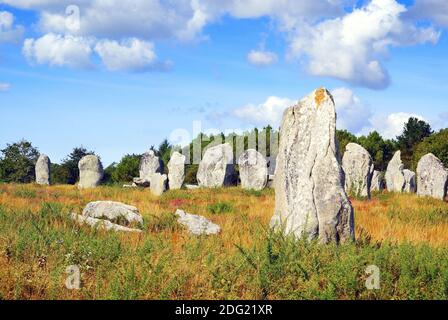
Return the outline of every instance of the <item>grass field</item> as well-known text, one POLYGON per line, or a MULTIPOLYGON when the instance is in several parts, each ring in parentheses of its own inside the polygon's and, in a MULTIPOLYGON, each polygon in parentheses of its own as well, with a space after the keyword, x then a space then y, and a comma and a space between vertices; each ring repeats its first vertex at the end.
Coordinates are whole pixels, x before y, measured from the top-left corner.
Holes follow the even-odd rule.
POLYGON ((375 194, 372 200, 354 200, 357 242, 339 246, 296 241, 270 232, 268 226, 274 207, 274 194, 272 190, 250 192, 235 188, 211 190, 188 190, 170 191, 159 198, 152 196, 149 190, 122 189, 117 187, 108 187, 79 191, 73 186, 0 185, 0 299, 444 299, 448 298, 448 203, 406 194, 375 194), (141 234, 117 234, 77 226, 67 217, 70 212, 80 213, 87 203, 96 200, 110 200, 119 201, 138 207, 145 220, 145 232, 141 234), (173 214, 177 208, 205 216, 222 227, 220 236, 198 237, 191 236, 177 224, 173 214), (82 285, 80 290, 69 290, 65 287, 66 267, 77 264, 81 270, 82 285), (367 265, 377 265, 381 273, 381 289, 368 291, 365 286, 367 265))

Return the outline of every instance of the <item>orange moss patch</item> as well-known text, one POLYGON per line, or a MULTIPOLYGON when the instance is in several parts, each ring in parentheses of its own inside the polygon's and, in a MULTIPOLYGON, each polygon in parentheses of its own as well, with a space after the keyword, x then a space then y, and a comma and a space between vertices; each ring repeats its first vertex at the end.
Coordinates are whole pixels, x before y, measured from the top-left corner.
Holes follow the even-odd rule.
POLYGON ((325 99, 327 95, 327 93, 325 89, 324 88, 320 88, 316 90, 315 95, 315 102, 317 106, 318 109, 319 107, 325 99))

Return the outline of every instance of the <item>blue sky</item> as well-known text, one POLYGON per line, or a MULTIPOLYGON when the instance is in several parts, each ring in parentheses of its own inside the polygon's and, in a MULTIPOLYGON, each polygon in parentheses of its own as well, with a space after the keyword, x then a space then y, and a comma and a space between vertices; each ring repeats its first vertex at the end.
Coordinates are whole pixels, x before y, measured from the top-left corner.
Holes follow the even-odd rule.
POLYGON ((23 138, 27 139, 57 163, 76 146, 83 145, 97 152, 106 164, 117 161, 126 153, 141 153, 170 135, 175 129, 184 129, 192 133, 193 121, 201 121, 202 129, 239 130, 269 124, 277 125, 283 109, 317 87, 324 86, 331 90, 337 103, 338 125, 360 135, 376 129, 389 138, 400 132, 403 120, 412 115, 428 120, 436 129, 448 126, 448 38, 445 33, 448 26, 448 6, 444 0, 410 1, 381 0, 365 1, 282 1, 230 0, 222 7, 213 0, 183 0, 174 2, 153 0, 131 2, 135 8, 125 1, 107 1, 112 6, 105 6, 105 1, 0 0, 0 147, 23 138), (73 4, 79 8, 79 26, 73 28, 67 21, 66 8, 73 4))

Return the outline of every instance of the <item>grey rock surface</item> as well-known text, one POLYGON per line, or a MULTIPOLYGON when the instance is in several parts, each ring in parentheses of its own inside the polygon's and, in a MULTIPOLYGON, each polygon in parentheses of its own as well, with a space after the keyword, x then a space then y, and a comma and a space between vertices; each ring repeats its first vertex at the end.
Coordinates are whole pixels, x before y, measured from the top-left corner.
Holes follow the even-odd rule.
POLYGON ((296 238, 319 239, 322 243, 350 241, 354 239, 354 218, 353 209, 344 187, 344 175, 341 165, 338 160, 338 144, 336 140, 336 117, 334 101, 330 93, 326 89, 322 88, 313 92, 295 105, 285 110, 280 131, 280 143, 275 176, 275 213, 271 222, 272 227, 281 229, 285 234, 293 234, 296 238))
POLYGON ((156 173, 151 176, 150 183, 150 189, 152 194, 157 196, 161 196, 167 189, 167 181, 168 179, 166 174, 165 174, 156 173))
POLYGON ((265 188, 267 183, 268 175, 268 171, 267 162, 265 158, 262 154, 252 148, 243 152, 240 157, 238 161, 241 184, 242 188, 246 189, 261 190, 265 188))
POLYGON ((421 196, 427 196, 442 200, 446 200, 445 199, 447 195, 448 181, 448 169, 444 167, 443 163, 434 155, 430 153, 422 157, 419 161, 417 167, 417 194, 421 196))
POLYGON ((71 219, 81 225, 86 224, 92 227, 93 228, 103 229, 109 231, 139 233, 143 231, 139 229, 125 227, 111 222, 107 220, 88 217, 87 217, 73 213, 71 215, 71 219))
POLYGON ((384 173, 380 171, 374 170, 374 172, 372 176, 371 189, 371 191, 378 191, 380 192, 384 190, 385 188, 385 186, 384 173))
POLYGON ((385 176, 387 188, 388 191, 395 192, 402 192, 404 189, 406 181, 403 172, 404 166, 401 160, 401 151, 397 151, 392 158, 388 164, 385 176))
POLYGON ((197 176, 198 185, 201 187, 210 188, 216 188, 224 186, 235 185, 235 173, 233 161, 233 151, 231 146, 227 143, 224 144, 218 145, 207 149, 199 165, 197 176))
POLYGON ((51 164, 50 160, 48 156, 44 154, 41 154, 38 159, 35 166, 36 183, 40 185, 50 185, 50 168, 51 164))
POLYGON ((345 186, 347 193, 357 196, 367 197, 370 198, 370 192, 372 177, 374 169, 374 166, 372 158, 368 151, 360 145, 355 143, 348 143, 342 160, 342 164, 345 174, 345 186))
POLYGON ((403 190, 403 192, 411 193, 415 193, 417 188, 416 187, 416 175, 413 171, 406 169, 403 170, 403 175, 405 180, 405 184, 403 190))
POLYGON ((119 202, 109 201, 95 201, 87 204, 82 213, 82 216, 92 218, 101 219, 105 219, 118 224, 122 224, 126 226, 131 225, 143 225, 143 219, 141 215, 136 207, 124 204, 119 202))
POLYGON ((176 189, 181 189, 185 178, 185 167, 186 157, 179 152, 175 151, 171 156, 170 160, 167 165, 168 169, 168 177, 169 189, 175 190, 176 189))
POLYGON ((178 223, 186 227, 191 234, 198 235, 210 235, 217 234, 221 231, 220 227, 204 217, 197 215, 189 214, 182 210, 177 210, 175 214, 178 216, 178 223))
POLYGON ((153 174, 158 173, 162 173, 163 171, 163 164, 161 160, 156 156, 154 150, 150 150, 143 154, 140 162, 139 173, 139 178, 144 181, 150 181, 153 174))
POLYGON ((88 155, 83 157, 78 164, 80 179, 78 184, 78 188, 83 189, 96 187, 100 184, 103 177, 103 167, 101 162, 97 156, 93 155, 88 155))

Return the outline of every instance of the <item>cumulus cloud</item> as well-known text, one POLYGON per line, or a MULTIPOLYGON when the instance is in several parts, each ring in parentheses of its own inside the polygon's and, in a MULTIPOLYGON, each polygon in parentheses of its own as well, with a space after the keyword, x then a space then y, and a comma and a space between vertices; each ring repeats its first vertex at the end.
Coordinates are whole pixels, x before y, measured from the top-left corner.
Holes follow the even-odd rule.
POLYGON ((342 87, 331 90, 335 102, 337 115, 337 127, 340 129, 345 129, 355 134, 359 133, 366 127, 370 126, 370 119, 372 115, 372 112, 370 108, 366 103, 362 102, 360 98, 355 95, 353 91, 347 88, 342 87))
POLYGON ((90 57, 92 52, 91 45, 91 41, 83 37, 67 36, 63 36, 50 33, 43 36, 37 39, 26 39, 22 50, 24 55, 31 63, 38 64, 48 64, 54 66, 68 66, 78 68, 86 68, 91 67, 90 57))
POLYGON ((269 96, 266 101, 258 105, 254 104, 248 104, 240 108, 234 109, 232 113, 233 116, 251 124, 262 124, 279 125, 283 114, 284 110, 295 103, 294 101, 288 98, 284 98, 273 96, 269 96))
POLYGON ((128 39, 121 42, 107 40, 103 40, 97 43, 94 50, 99 55, 107 69, 111 71, 143 71, 154 68, 161 68, 169 64, 158 63, 153 44, 150 42, 142 41, 133 37, 132 39, 128 39))
POLYGON ((387 87, 389 83, 389 75, 382 62, 381 58, 390 46, 410 45, 428 42, 436 43, 440 34, 431 28, 419 28, 403 20, 401 16, 406 10, 405 6, 398 3, 394 0, 373 0, 364 7, 356 9, 340 17, 323 21, 314 26, 304 25, 290 35, 290 54, 294 57, 300 57, 305 56, 308 60, 308 70, 312 75, 334 77, 356 85, 364 86, 375 89, 381 89, 387 87))
POLYGON ((392 113, 388 115, 379 116, 375 116, 370 119, 371 127, 365 133, 375 130, 379 132, 383 137, 390 139, 394 138, 399 135, 403 132, 404 125, 408 120, 411 117, 417 118, 421 120, 426 121, 423 117, 417 114, 411 113, 401 112, 396 113, 392 113))
POLYGON ((9 83, 4 83, 0 82, 0 92, 4 92, 9 91, 10 87, 11 87, 9 83))
POLYGON ((432 21, 438 25, 442 27, 448 27, 448 1, 444 0, 416 0, 413 7, 409 11, 409 17, 417 19, 428 19, 432 21))
POLYGON ((261 51, 253 50, 248 54, 247 58, 248 62, 253 65, 261 67, 270 65, 275 63, 279 60, 276 54, 272 52, 266 51, 261 51))
POLYGON ((19 25, 14 25, 15 18, 13 14, 7 11, 0 11, 0 42, 11 42, 13 43, 18 41, 22 38, 24 31, 23 26, 19 25))

